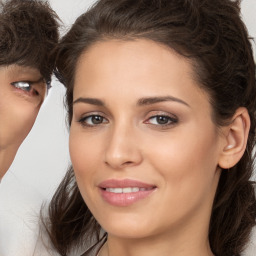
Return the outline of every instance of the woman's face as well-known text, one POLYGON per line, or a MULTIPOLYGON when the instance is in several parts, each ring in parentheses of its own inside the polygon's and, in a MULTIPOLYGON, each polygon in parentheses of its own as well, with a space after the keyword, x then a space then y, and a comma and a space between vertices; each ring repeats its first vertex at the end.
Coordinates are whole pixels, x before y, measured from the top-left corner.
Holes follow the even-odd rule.
POLYGON ((70 154, 79 188, 84 199, 92 213, 109 235, 130 238, 140 238, 162 234, 177 235, 177 231, 182 229, 193 230, 195 236, 203 232, 207 234, 212 205, 220 173, 218 166, 219 156, 225 140, 211 119, 212 111, 207 94, 200 89, 193 72, 191 64, 185 59, 166 47, 148 40, 124 41, 113 40, 97 43, 81 56, 78 62, 75 76, 73 114, 70 132, 70 154))
POLYGON ((46 89, 46 85, 39 71, 33 68, 15 65, 11 65, 9 66, 1 66, 0 69, 0 178, 7 170, 2 166, 5 166, 5 159, 14 157, 18 148, 31 129, 34 123, 40 107, 44 99, 46 89))

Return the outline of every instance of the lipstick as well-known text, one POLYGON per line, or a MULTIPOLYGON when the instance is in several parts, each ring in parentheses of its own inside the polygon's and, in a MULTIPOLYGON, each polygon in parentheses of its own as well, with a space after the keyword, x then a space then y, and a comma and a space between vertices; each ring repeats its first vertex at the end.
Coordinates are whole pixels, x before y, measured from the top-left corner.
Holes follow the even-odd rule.
POLYGON ((156 187, 155 185, 151 184, 144 183, 136 180, 127 179, 119 180, 113 179, 112 179, 101 182, 98 187, 99 187, 102 198, 108 203, 115 206, 125 207, 133 204, 140 200, 141 200, 147 197, 154 191, 155 191, 156 187))

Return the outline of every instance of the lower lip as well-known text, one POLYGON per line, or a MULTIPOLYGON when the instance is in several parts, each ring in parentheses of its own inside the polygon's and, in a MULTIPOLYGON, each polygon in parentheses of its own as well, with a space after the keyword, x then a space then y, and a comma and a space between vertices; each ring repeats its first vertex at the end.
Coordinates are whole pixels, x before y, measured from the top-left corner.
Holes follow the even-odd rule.
POLYGON ((115 193, 100 189, 103 199, 108 203, 114 206, 121 206, 123 207, 131 205, 149 196, 155 189, 156 188, 152 188, 152 189, 144 191, 141 191, 129 193, 115 193))

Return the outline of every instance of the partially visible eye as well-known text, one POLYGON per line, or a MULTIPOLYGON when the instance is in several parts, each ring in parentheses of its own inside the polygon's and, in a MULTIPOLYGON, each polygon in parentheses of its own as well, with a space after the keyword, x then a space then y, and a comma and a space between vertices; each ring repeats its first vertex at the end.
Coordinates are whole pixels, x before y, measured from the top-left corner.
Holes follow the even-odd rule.
POLYGON ((31 93, 33 95, 39 95, 38 91, 33 88, 32 83, 33 82, 25 81, 16 81, 18 82, 13 82, 10 84, 17 88, 22 90, 28 93, 31 93))
POLYGON ((96 126, 101 124, 108 123, 108 120, 102 116, 100 115, 88 115, 90 116, 86 116, 80 119, 78 122, 85 126, 96 126))
POLYGON ((155 115, 151 117, 146 121, 146 123, 154 125, 163 126, 170 126, 175 124, 179 121, 178 120, 176 117, 172 117, 167 115, 155 115))
POLYGON ((46 88, 47 86, 46 91, 46 95, 48 95, 50 89, 52 88, 51 81, 47 81, 46 84, 46 88))

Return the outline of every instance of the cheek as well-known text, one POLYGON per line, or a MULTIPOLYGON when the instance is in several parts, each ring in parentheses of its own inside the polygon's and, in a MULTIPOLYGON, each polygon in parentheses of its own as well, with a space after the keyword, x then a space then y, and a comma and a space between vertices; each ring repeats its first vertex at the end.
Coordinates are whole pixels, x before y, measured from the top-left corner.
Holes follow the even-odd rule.
POLYGON ((76 127, 75 128, 71 125, 69 141, 69 148, 71 160, 77 179, 85 177, 84 181, 86 182, 91 174, 96 169, 98 165, 101 160, 99 150, 102 149, 102 145, 100 144, 100 140, 94 138, 94 135, 90 136, 84 135, 80 128, 76 127))
POLYGON ((71 160, 75 175, 78 186, 82 196, 85 202, 87 203, 88 207, 92 207, 94 205, 95 195, 95 189, 97 189, 95 182, 98 170, 102 170, 100 167, 102 163, 102 147, 103 149, 102 141, 94 137, 94 135, 89 136, 83 134, 80 129, 74 128, 71 125, 69 141, 69 148, 71 160))
POLYGON ((17 101, 12 103, 10 102, 0 105, 0 136, 1 146, 8 146, 11 144, 16 144, 18 147, 28 134, 32 127, 34 123, 39 110, 39 108, 35 108, 33 104, 26 102, 25 103, 17 101))
POLYGON ((161 143, 154 142, 154 149, 150 151, 147 159, 150 159, 152 165, 161 175, 166 186, 164 186, 169 192, 165 194, 175 195, 175 200, 187 203, 191 202, 192 197, 197 201, 200 197, 214 193, 216 185, 216 172, 218 160, 217 154, 218 150, 218 144, 216 141, 216 135, 214 131, 205 133, 197 129, 194 130, 190 129, 190 134, 187 129, 186 133, 175 134, 169 139, 170 143, 166 143, 167 139, 161 143))
POLYGON ((206 134, 199 132, 190 130, 194 137, 190 137, 188 129, 186 133, 172 134, 171 138, 155 141, 153 141, 153 146, 147 152, 146 158, 149 162, 149 166, 153 167, 153 170, 158 173, 159 191, 161 195, 161 199, 154 202, 153 208, 158 209, 159 213, 165 221, 165 225, 177 223, 182 223, 194 216, 200 215, 201 217, 210 215, 210 209, 211 209, 219 178, 219 172, 216 171, 217 165, 217 150, 216 137, 214 133, 206 134), (166 143, 168 141, 171 143, 166 143))

